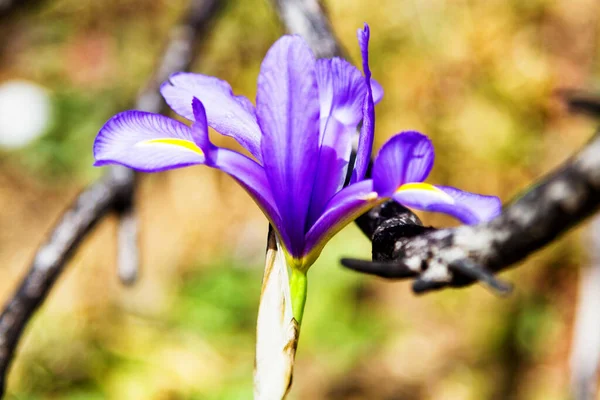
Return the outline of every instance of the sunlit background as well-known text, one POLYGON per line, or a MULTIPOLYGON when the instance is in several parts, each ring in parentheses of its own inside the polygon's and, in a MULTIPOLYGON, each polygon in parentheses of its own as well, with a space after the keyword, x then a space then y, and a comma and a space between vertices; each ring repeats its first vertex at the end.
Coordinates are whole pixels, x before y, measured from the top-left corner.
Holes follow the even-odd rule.
MULTIPOLYGON (((267 228, 266 219, 245 193, 228 177, 208 168, 196 167, 142 177, 137 199, 141 223, 142 276, 131 289, 120 285, 115 268, 115 221, 110 217, 86 240, 25 332, 8 379, 8 399, 251 399, 255 325, 267 228)), ((382 83, 386 95, 377 109, 376 147, 401 130, 416 129, 431 136, 436 148, 436 161, 430 182, 511 199, 534 180, 569 157, 594 131, 593 121, 569 115, 556 95, 557 88, 599 89, 598 49, 600 5, 596 0, 381 0, 326 0, 334 30, 354 63, 360 61, 355 32, 366 21, 372 28, 371 63, 374 77, 382 83)), ((352 224, 332 241, 309 273, 309 293, 291 399, 565 399, 568 395, 570 350, 580 270, 587 265, 588 234, 583 225, 502 277, 515 283, 515 293, 504 300, 477 286, 416 297, 405 282, 390 283, 341 269, 340 256, 370 257, 369 241, 352 224)), ((76 193, 104 172, 92 166, 92 142, 100 126, 115 113, 130 107, 154 69, 168 37, 168 31, 186 9, 186 0, 40 0, 0 18, 0 290, 2 303, 11 296, 40 243, 76 193)), ((225 8, 198 50, 200 54, 192 70, 228 80, 236 92, 254 98, 261 57, 284 30, 267 0, 227 0, 225 8)), ((455 224, 450 218, 423 214, 424 223, 440 226, 455 224)))

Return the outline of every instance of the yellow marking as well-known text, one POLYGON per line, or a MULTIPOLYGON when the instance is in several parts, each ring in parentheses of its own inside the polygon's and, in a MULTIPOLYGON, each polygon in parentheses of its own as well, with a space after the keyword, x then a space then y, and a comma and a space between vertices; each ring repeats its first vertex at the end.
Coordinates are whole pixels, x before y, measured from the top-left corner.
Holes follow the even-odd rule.
POLYGON ((400 193, 402 192, 414 190, 419 191, 419 190, 424 191, 433 192, 441 196, 447 203, 454 204, 454 199, 449 195, 443 191, 430 184, 424 183, 407 183, 402 185, 396 189, 396 193, 400 193))
POLYGON ((200 148, 196 144, 191 141, 183 139, 178 139, 166 138, 164 139, 153 139, 144 141, 137 143, 137 145, 158 144, 162 144, 175 146, 182 147, 186 149, 194 152, 200 155, 204 156, 204 154, 200 148))

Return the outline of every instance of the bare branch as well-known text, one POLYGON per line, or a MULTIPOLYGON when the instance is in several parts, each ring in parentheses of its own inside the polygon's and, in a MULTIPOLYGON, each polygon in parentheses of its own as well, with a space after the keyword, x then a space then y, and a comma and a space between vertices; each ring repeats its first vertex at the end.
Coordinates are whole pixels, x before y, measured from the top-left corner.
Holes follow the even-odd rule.
POLYGON ((128 285, 134 284, 138 277, 139 263, 139 255, 137 242, 138 234, 138 221, 136 217, 135 210, 133 203, 133 192, 128 198, 127 204, 122 209, 117 210, 118 220, 117 249, 117 270, 119 278, 123 284, 128 285))
MULTIPOLYGON (((28 272, 14 296, 8 303, 0 316, 0 396, 5 393, 6 373, 21 335, 28 321, 44 300, 52 286, 79 245, 87 235, 102 218, 111 211, 115 211, 120 218, 119 235, 119 265, 121 278, 128 282, 137 275, 137 222, 135 218, 133 197, 137 175, 131 170, 124 167, 115 166, 109 168, 105 176, 79 194, 72 206, 62 215, 46 241, 38 250, 28 272)), ((172 30, 167 47, 154 75, 145 89, 140 92, 135 108, 152 112, 160 112, 164 106, 158 92, 159 85, 172 73, 187 69, 192 62, 193 50, 197 45, 202 34, 210 28, 210 22, 221 8, 224 2, 220 0, 191 0, 190 8, 183 21, 172 30)))
MULTIPOLYGON (((595 212, 600 204, 600 131, 574 156, 557 169, 529 187, 522 195, 518 195, 503 211, 501 215, 490 222, 474 226, 461 226, 451 229, 433 229, 410 223, 399 209, 394 210, 394 215, 381 221, 374 216, 378 211, 374 210, 363 217, 372 223, 373 261, 387 261, 366 267, 362 264, 347 260, 341 261, 347 267, 376 275, 394 278, 406 278, 408 269, 418 275, 412 290, 421 293, 450 286, 461 287, 480 279, 496 289, 502 289, 506 284, 491 281, 491 274, 499 272, 522 260, 595 212), (402 272, 396 275, 385 271, 390 263, 395 264, 394 269, 402 272), (469 272, 456 266, 469 264, 469 272)), ((370 226, 363 221, 362 226, 370 226)))
POLYGON ((343 51, 334 35, 329 21, 324 11, 324 7, 319 0, 272 0, 278 12, 279 16, 289 33, 298 34, 304 38, 313 50, 317 58, 328 58, 342 55, 343 51))
POLYGON ((571 111, 590 115, 596 117, 600 117, 600 98, 598 95, 589 93, 584 91, 567 89, 557 91, 557 93, 567 105, 571 111))
POLYGON ((0 19, 9 17, 13 14, 29 8, 35 7, 41 0, 0 0, 0 19))

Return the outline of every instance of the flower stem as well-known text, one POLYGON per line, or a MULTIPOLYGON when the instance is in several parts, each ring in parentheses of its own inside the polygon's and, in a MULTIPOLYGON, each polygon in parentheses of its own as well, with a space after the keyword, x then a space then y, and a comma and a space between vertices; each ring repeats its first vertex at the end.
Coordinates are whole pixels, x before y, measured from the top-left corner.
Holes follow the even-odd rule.
POLYGON ((293 315, 297 322, 299 327, 301 326, 307 294, 307 276, 306 271, 291 267, 290 287, 292 302, 293 315))

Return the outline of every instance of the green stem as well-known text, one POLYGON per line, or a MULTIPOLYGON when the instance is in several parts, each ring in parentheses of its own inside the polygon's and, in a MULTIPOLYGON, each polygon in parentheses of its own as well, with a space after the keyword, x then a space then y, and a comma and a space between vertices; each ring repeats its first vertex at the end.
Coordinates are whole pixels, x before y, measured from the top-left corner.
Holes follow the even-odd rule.
POLYGON ((292 307, 293 315, 297 322, 299 327, 301 326, 307 294, 307 276, 306 271, 302 271, 299 269, 291 267, 290 287, 292 302, 292 307))

